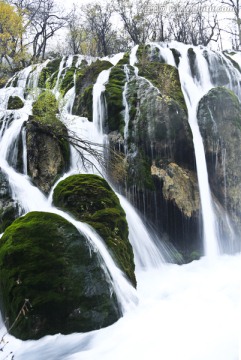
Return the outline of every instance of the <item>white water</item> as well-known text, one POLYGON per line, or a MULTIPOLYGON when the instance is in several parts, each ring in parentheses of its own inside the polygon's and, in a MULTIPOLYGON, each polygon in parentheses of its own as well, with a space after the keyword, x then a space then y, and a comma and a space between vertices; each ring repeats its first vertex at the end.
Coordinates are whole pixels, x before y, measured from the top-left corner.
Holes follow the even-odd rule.
POLYGON ((99 74, 95 84, 94 83, 93 92, 93 122, 95 127, 100 134, 103 134, 103 121, 106 117, 106 110, 105 103, 103 100, 102 94, 104 93, 105 89, 105 85, 108 81, 111 69, 107 69, 109 70, 104 70, 99 74))
POLYGON ((124 113, 124 120, 125 124, 124 129, 124 139, 125 145, 124 143, 125 149, 125 153, 127 153, 127 149, 128 145, 127 144, 129 129, 128 130, 129 124, 129 106, 127 98, 127 94, 129 78, 130 72, 127 64, 124 65, 124 70, 126 77, 126 81, 124 86, 123 97, 124 113))
MULTIPOLYGON (((176 44, 176 49, 181 53, 180 62, 178 67, 180 80, 185 100, 188 110, 188 119, 192 131, 196 162, 199 187, 202 211, 203 231, 203 237, 205 252, 212 262, 216 258, 219 252, 217 221, 213 206, 209 184, 207 168, 204 147, 197 120, 197 107, 200 100, 213 86, 211 82, 207 62, 202 55, 202 51, 198 48, 195 47, 196 59, 200 73, 200 80, 193 78, 191 73, 187 51, 188 47, 181 44, 176 44)), ((166 48, 163 54, 166 59, 169 59, 172 54, 171 50, 166 48), (166 55, 168 51, 170 54, 166 55)), ((162 47, 159 47, 161 55, 162 55, 162 47)), ((170 65, 174 65, 172 60, 170 65)))
MULTIPOLYGON (((130 230, 130 238, 134 247, 136 267, 138 305, 136 305, 136 293, 126 283, 116 267, 113 267, 112 260, 102 247, 102 241, 90 229, 81 223, 75 222, 96 244, 103 251, 102 255, 114 273, 113 277, 117 280, 116 287, 124 314, 123 318, 110 327, 84 334, 79 334, 47 336, 37 341, 20 341, 8 335, 4 339, 9 342, 0 353, 0 359, 11 359, 10 351, 14 356, 14 360, 121 360, 125 359, 142 360, 238 360, 239 356, 240 324, 240 272, 241 256, 221 256, 213 264, 205 258, 187 265, 180 266, 172 264, 165 264, 141 220, 131 206, 123 197, 119 196, 122 205, 125 209, 130 230)), ((20 118, 14 122, 4 134, 0 144, 0 165, 8 174, 15 193, 23 207, 26 211, 39 210, 56 212, 68 219, 67 215, 54 209, 38 189, 30 184, 28 177, 18 174, 8 166, 5 160, 9 145, 18 132, 24 120, 20 118)), ((83 118, 73 117, 65 113, 65 120, 67 125, 78 134, 84 135, 88 138, 96 139, 96 130, 93 135, 94 124, 83 118)), ((76 154, 73 155, 71 171, 78 172, 80 167, 76 154)), ((2 327, 0 335, 5 333, 6 328, 2 327)))

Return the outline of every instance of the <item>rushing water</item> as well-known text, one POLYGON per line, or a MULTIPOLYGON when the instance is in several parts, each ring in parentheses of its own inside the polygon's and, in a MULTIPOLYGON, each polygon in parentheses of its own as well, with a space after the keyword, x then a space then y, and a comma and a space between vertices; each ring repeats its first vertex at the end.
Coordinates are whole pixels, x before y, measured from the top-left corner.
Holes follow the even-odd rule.
MULTIPOLYGON (((159 249, 138 214, 123 196, 118 195, 122 206, 126 211, 130 235, 135 257, 137 284, 137 292, 132 288, 115 265, 99 236, 88 226, 76 221, 66 214, 51 206, 52 191, 48 199, 32 184, 26 173, 26 147, 23 145, 24 174, 17 173, 10 165, 8 161, 9 150, 21 131, 23 124, 31 113, 31 100, 25 100, 25 107, 20 111, 14 111, 14 121, 2 128, 0 147, 0 167, 8 176, 13 195, 25 212, 36 210, 54 212, 59 214, 71 222, 90 239, 91 243, 98 249, 111 275, 124 316, 116 323, 104 329, 83 334, 79 334, 47 336, 37 341, 20 341, 9 335, 4 337, 3 351, 0 352, 0 359, 11 359, 14 354, 14 360, 121 360, 126 359, 143 360, 147 359, 158 360, 239 360, 240 311, 240 281, 241 259, 240 255, 228 256, 217 256, 216 245, 206 245, 208 256, 184 266, 166 263, 163 249, 159 249), (215 257, 216 261, 209 260, 215 257)), ((109 76, 109 70, 100 74, 93 90, 93 114, 94 120, 91 124, 87 119, 71 115, 73 101, 74 89, 70 89, 66 96, 66 105, 61 114, 62 119, 68 128, 81 137, 91 141, 103 143, 103 124, 106 114, 104 94, 105 86, 109 76)), ((183 89, 189 112, 190 124, 194 133, 196 124, 196 108, 198 100, 211 86, 207 74, 196 82, 191 78, 186 56, 187 47, 179 45, 178 50, 182 54, 179 69, 183 89)), ((22 88, 0 90, 1 106, 0 112, 5 113, 8 95, 15 93, 23 97, 24 92, 22 88)), ((84 172, 78 154, 72 149, 71 169, 64 177, 74 173, 84 172)), ((194 135, 194 142, 198 142, 196 156, 203 158, 203 153, 198 135, 194 135)), ((213 227, 215 236, 215 218, 207 225, 206 241, 209 241, 210 227, 213 227)), ((130 65, 134 66, 137 61, 135 46, 130 57, 130 65)), ((165 48, 164 53, 166 61, 171 61, 171 51, 165 48)), ((209 206, 212 210, 212 203, 209 197, 208 205, 202 204, 211 218, 209 206)), ((58 82, 61 78, 65 59, 61 64, 59 71, 58 82)), ((207 197, 208 179, 202 181, 206 183, 203 196, 207 197)), ((21 132, 23 143, 25 142, 25 133, 21 132)), ((2 325, 0 336, 6 333, 2 325)), ((22 78, 23 84, 27 84, 27 80, 22 78)), ((135 77, 139 70, 135 67, 135 77)), ((35 75, 40 74, 36 68, 35 75)), ((25 77, 30 74, 26 70, 25 77)), ((204 70, 203 63, 200 73, 204 70)), ((202 168, 201 173, 207 170, 202 168)), ((57 95, 58 89, 54 88, 57 95)), ((95 170, 90 168, 90 172, 95 170)))

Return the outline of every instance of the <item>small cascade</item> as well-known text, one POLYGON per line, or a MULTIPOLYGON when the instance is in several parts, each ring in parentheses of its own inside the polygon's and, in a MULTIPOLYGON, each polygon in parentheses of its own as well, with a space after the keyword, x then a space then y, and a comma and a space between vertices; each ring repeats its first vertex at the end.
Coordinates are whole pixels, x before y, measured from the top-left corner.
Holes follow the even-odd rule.
POLYGON ((139 71, 138 67, 135 66, 136 63, 138 63, 137 54, 138 49, 139 45, 135 45, 137 46, 134 46, 131 50, 129 61, 130 65, 134 68, 135 75, 138 76, 138 71, 139 71))
POLYGON ((129 106, 127 98, 128 83, 129 81, 130 71, 127 64, 124 65, 124 70, 126 77, 126 81, 124 86, 123 97, 123 104, 125 109, 124 114, 124 120, 125 124, 124 129, 124 147, 125 153, 127 153, 128 147, 127 143, 128 139, 128 135, 129 129, 128 130, 129 124, 129 106))
POLYGON ((108 81, 111 69, 107 69, 109 70, 104 70, 99 74, 95 84, 94 83, 93 92, 93 123, 99 134, 103 134, 103 128, 104 122, 106 118, 106 107, 104 95, 105 87, 105 85, 108 81))
POLYGON ((66 62, 66 57, 63 57, 60 63, 60 64, 59 68, 56 82, 55 86, 53 90, 53 92, 58 100, 59 97, 60 95, 58 88, 59 90, 59 86, 62 73, 64 69, 64 66, 66 62))
POLYGON ((28 92, 27 98, 30 100, 35 100, 38 95, 39 95, 40 91, 40 90, 38 87, 39 77, 41 73, 42 70, 46 67, 50 60, 49 59, 47 60, 41 64, 36 65, 30 73, 28 77, 27 82, 24 90, 28 92))
POLYGON ((154 49, 158 49, 160 53, 161 57, 165 62, 166 63, 175 67, 176 67, 176 64, 173 55, 172 50, 171 52, 170 48, 166 47, 166 44, 164 43, 149 43, 149 44, 151 47, 152 53, 154 49))
POLYGON ((22 129, 22 145, 23 151, 21 152, 23 152, 22 156, 23 162, 23 174, 26 175, 27 175, 28 171, 27 170, 27 152, 26 135, 26 129, 24 126, 22 129))
POLYGON ((144 269, 157 268, 163 265, 165 261, 160 251, 156 245, 151 237, 150 233, 144 225, 143 222, 139 216, 136 211, 128 201, 121 195, 117 194, 121 204, 126 214, 129 230, 129 239, 132 245, 134 251, 134 255, 136 270, 144 269))

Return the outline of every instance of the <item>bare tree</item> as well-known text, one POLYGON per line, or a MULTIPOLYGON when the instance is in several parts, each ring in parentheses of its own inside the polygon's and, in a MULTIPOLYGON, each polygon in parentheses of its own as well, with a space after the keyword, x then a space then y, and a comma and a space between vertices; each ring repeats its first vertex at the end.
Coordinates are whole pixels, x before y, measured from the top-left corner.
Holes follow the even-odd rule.
POLYGON ((63 14, 63 11, 59 10, 55 4, 54 0, 37 0, 40 2, 39 5, 37 15, 32 19, 31 23, 31 27, 33 34, 33 43, 32 41, 33 49, 33 60, 40 59, 38 58, 44 59, 45 57, 47 43, 50 38, 59 30, 66 26, 67 22, 68 16, 63 14))
POLYGON ((241 20, 240 16, 241 12, 241 5, 240 0, 219 0, 220 3, 227 6, 232 9, 234 14, 234 18, 230 19, 225 19, 230 21, 231 23, 231 28, 222 28, 221 30, 226 33, 230 34, 232 37, 232 41, 233 47, 237 50, 241 50, 241 20))
POLYGON ((82 10, 86 25, 86 29, 90 31, 96 40, 97 47, 97 51, 99 56, 105 56, 110 54, 110 45, 111 39, 115 34, 112 28, 112 24, 111 19, 113 12, 112 7, 108 3, 101 6, 98 2, 93 4, 89 4, 82 8, 82 10))
POLYGON ((72 10, 68 19, 68 29, 67 40, 70 52, 73 54, 77 54, 84 53, 83 48, 83 44, 86 40, 87 39, 87 35, 86 30, 82 24, 82 19, 80 14, 76 5, 74 4, 72 8, 72 10))
MULTIPOLYGON (((201 45, 207 46, 211 41, 218 41, 220 33, 218 23, 218 18, 216 13, 205 12, 203 11, 204 7, 207 2, 206 0, 189 0, 184 3, 180 1, 174 3, 172 8, 172 12, 169 19, 169 31, 173 39, 177 41, 182 42, 186 44, 201 45)), ((210 0, 208 3, 210 7, 210 0)))
POLYGON ((124 28, 130 37, 134 44, 144 43, 148 40, 152 38, 153 30, 153 23, 155 15, 151 10, 152 8, 152 4, 150 0, 141 0, 137 1, 125 0, 115 0, 115 10, 120 17, 123 23, 124 28))

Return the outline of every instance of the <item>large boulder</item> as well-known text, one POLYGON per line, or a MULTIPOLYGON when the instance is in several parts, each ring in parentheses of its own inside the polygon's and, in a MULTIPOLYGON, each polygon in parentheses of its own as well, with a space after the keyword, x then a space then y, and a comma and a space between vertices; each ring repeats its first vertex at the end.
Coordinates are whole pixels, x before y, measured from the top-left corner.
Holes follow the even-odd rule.
POLYGON ((121 315, 113 288, 106 275, 98 253, 92 247, 84 235, 79 232, 73 225, 60 216, 53 213, 31 212, 15 221, 5 232, 0 241, 0 298, 2 314, 9 332, 13 335, 23 340, 30 339, 37 339, 45 335, 58 333, 67 334, 75 332, 84 332, 105 327, 115 322, 121 315))
POLYGON ((211 188, 218 201, 229 214, 239 234, 241 233, 241 211, 240 207, 241 199, 241 190, 240 186, 241 168, 241 106, 238 99, 235 94, 231 91, 222 87, 218 87, 210 90, 200 101, 198 109, 198 121, 204 144, 211 188))
POLYGON ((33 105, 33 115, 26 124, 26 132, 28 172, 34 183, 36 185, 45 193, 49 192, 53 184, 63 172, 67 169, 69 162, 69 145, 68 141, 67 130, 65 126, 56 116, 58 109, 57 102, 53 94, 48 91, 41 93, 38 99, 33 105))
POLYGON ((92 226, 102 237, 117 263, 135 286, 136 282, 134 271, 134 262, 133 251, 128 239, 128 227, 125 213, 121 206, 118 198, 105 180, 99 176, 95 175, 85 175, 74 175, 67 178, 59 183, 54 190, 53 199, 54 205, 65 211, 69 212, 78 220, 85 222, 92 226))

